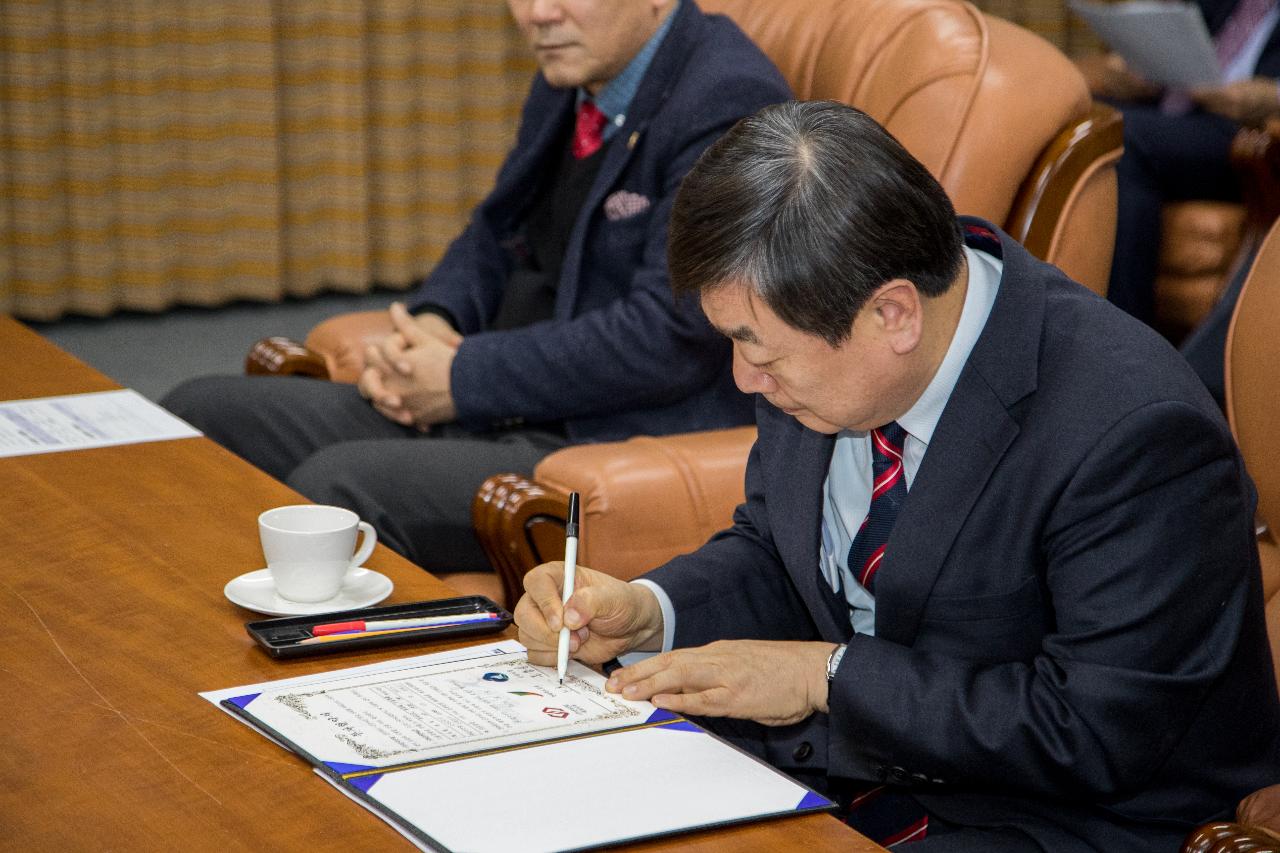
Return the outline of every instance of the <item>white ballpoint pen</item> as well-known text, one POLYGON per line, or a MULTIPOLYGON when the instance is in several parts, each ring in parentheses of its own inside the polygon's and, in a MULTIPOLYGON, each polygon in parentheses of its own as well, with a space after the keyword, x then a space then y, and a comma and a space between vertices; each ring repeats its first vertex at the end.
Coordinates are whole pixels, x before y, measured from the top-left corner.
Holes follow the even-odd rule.
MULTIPOLYGON (((568 516, 566 527, 566 542, 564 562, 565 566, 563 584, 562 603, 567 603, 574 593, 579 527, 579 492, 570 492, 568 516)), ((570 630, 562 624, 558 641, 557 668, 560 685, 564 682, 569 658, 570 630)))

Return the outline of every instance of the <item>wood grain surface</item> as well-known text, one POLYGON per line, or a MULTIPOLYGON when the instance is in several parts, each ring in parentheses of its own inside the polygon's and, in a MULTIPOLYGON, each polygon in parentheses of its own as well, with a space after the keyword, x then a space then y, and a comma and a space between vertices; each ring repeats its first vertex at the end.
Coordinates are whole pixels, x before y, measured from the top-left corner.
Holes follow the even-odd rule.
MULTIPOLYGON (((271 506, 302 502, 299 495, 203 438, 0 459, 0 730, 0 848, 30 850, 374 851, 412 849, 395 831, 314 776, 305 762, 214 708, 196 693, 458 646, 439 643, 283 662, 265 656, 244 632, 244 623, 262 617, 229 603, 221 591, 228 580, 263 565, 255 516, 271 506)), ((772 821, 634 845, 635 850, 726 851, 734 850, 875 851, 881 849, 825 814, 772 821)), ((0 398, 7 400, 117 388, 112 382, 7 317, 0 317, 0 351, 5 359, 0 398)), ((379 545, 368 565, 390 577, 396 586, 388 604, 453 595, 446 585, 379 545)), ((518 804, 502 804, 494 815, 520 820, 518 804)))

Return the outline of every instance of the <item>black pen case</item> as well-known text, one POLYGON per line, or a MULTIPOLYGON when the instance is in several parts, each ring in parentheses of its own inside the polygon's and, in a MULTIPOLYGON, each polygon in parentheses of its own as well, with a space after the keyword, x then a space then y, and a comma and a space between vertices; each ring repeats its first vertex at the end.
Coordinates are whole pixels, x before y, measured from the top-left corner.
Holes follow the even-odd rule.
POLYGON ((466 596, 254 621, 245 624, 247 634, 273 658, 287 658, 501 632, 512 622, 512 614, 484 595, 466 596), (334 639, 311 643, 315 626, 352 621, 392 620, 457 616, 461 619, 484 615, 493 617, 484 621, 433 625, 370 635, 336 634, 334 639))

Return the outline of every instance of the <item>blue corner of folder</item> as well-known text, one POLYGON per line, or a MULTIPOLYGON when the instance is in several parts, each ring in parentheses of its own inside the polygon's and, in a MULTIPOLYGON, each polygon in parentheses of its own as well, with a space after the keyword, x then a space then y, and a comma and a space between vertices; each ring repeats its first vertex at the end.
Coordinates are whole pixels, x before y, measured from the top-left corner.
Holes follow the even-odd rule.
POLYGON ((813 809, 826 808, 833 805, 832 801, 814 792, 808 791, 796 807, 796 811, 801 811, 813 809))
POLYGON ((228 701, 240 708, 244 708, 262 693, 258 692, 237 697, 233 697, 226 701, 228 701))

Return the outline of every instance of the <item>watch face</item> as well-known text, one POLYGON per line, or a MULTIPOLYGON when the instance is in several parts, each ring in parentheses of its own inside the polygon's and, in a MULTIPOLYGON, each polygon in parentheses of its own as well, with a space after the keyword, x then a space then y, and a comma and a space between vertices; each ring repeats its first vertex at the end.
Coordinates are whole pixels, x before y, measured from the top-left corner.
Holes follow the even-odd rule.
POLYGON ((847 645, 839 645, 831 654, 828 660, 827 671, 827 677, 828 681, 833 680, 839 667, 841 661, 847 648, 847 645))

